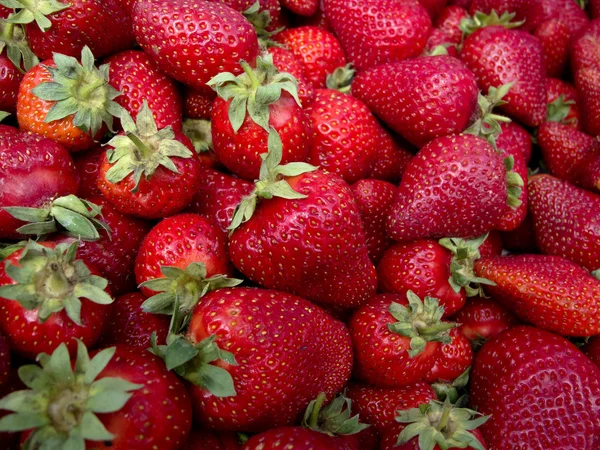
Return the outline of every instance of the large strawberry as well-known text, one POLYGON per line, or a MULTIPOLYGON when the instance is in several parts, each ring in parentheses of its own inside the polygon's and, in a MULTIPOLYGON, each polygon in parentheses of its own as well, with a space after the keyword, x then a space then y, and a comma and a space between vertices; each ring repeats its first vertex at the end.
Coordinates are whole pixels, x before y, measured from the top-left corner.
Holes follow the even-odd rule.
POLYGON ((206 84, 211 78, 222 72, 242 73, 239 60, 254 62, 259 52, 257 36, 254 29, 241 13, 221 3, 201 0, 140 0, 133 4, 132 15, 136 40, 162 71, 188 86, 201 91, 209 90, 206 84))
POLYGON ((476 356, 471 375, 471 404, 481 413, 492 416, 481 428, 482 433, 492 450, 523 448, 540 449, 556 448, 589 449, 597 448, 600 431, 600 369, 567 340, 548 332, 530 327, 521 326, 510 329, 486 343, 476 356))
POLYGON ((52 351, 64 342, 72 351, 76 346, 75 338, 81 339, 86 345, 92 345, 98 340, 107 322, 113 298, 106 292, 108 282, 97 275, 97 270, 76 257, 77 243, 72 244, 47 242, 37 243, 31 240, 25 247, 10 254, 0 273, 0 326, 10 341, 12 349, 20 354, 33 359, 41 351, 52 351))
POLYGON ((154 448, 177 450, 183 445, 191 426, 191 407, 189 397, 184 386, 174 374, 168 373, 158 358, 145 351, 122 345, 106 349, 91 355, 81 341, 77 341, 77 358, 72 362, 66 345, 62 344, 50 355, 42 353, 38 357, 41 367, 34 365, 23 366, 19 374, 29 389, 14 392, 0 400, 0 409, 9 409, 13 413, 0 420, 0 430, 23 431, 24 448, 54 448, 83 450, 87 448, 121 450, 140 450, 154 448))
POLYGON ((421 54, 431 31, 431 20, 425 8, 415 1, 399 2, 388 0, 369 0, 346 2, 339 0, 324 0, 325 12, 349 59, 360 71, 382 64, 404 60, 421 54))

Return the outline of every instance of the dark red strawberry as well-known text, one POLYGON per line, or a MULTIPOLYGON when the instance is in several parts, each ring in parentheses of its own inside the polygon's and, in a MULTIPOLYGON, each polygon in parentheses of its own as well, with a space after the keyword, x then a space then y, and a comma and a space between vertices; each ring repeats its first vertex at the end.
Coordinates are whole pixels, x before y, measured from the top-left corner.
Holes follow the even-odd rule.
POLYGON ((196 119, 210 120, 212 111, 212 108, 215 96, 215 92, 199 92, 192 89, 186 89, 184 93, 183 115, 187 118, 196 119))
POLYGON ((469 341, 460 328, 455 328, 450 331, 451 342, 447 345, 443 345, 440 353, 429 373, 425 376, 424 380, 430 383, 441 382, 451 382, 460 376, 466 369, 470 367, 473 360, 473 350, 469 341))
POLYGON ((319 8, 319 0, 281 0, 281 4, 287 9, 296 14, 303 16, 311 16, 315 14, 319 8))
POLYGON ((600 368, 600 337, 593 337, 580 349, 600 368))
POLYGON ((8 340, 4 334, 0 333, 0 392, 3 393, 11 374, 11 360, 9 344, 8 340))
POLYGON ((182 450, 240 450, 241 446, 236 433, 219 433, 201 429, 193 429, 190 433, 187 442, 182 448, 182 450))
POLYGON ((519 323, 512 313, 499 303, 492 299, 481 297, 475 297, 468 300, 466 304, 452 319, 460 324, 460 329, 464 336, 474 343, 479 343, 496 336, 505 330, 519 323))
POLYGON ((76 154, 74 158, 75 165, 80 181, 77 195, 82 198, 89 198, 102 195, 100 190, 98 187, 98 180, 100 168, 104 155, 105 149, 100 145, 88 151, 76 154))
POLYGON ((540 42, 542 50, 545 72, 548 77, 561 77, 565 70, 568 61, 569 47, 570 31, 567 25, 559 18, 555 18, 544 22, 537 27, 533 34, 540 42))
POLYGON ((472 73, 457 59, 447 56, 423 57, 372 68, 358 74, 352 84, 352 93, 366 103, 368 107, 390 127, 419 148, 435 138, 461 132, 470 124, 477 107, 478 90, 476 81, 472 73))
POLYGON ((471 374, 470 395, 472 406, 483 414, 490 414, 491 418, 481 427, 482 434, 493 449, 524 448, 595 448, 600 434, 600 411, 598 407, 600 400, 600 370, 572 344, 563 338, 539 329, 522 326, 509 329, 486 343, 476 356, 471 374), (561 411, 555 415, 549 411, 561 411))
POLYGON ((511 231, 501 233, 502 237, 502 243, 507 250, 517 253, 539 253, 536 244, 533 222, 529 211, 523 222, 515 229, 511 231))
POLYGON ((107 291, 108 281, 98 276, 98 270, 76 258, 77 243, 72 244, 47 242, 37 243, 30 240, 26 247, 11 253, 0 270, 0 327, 8 339, 13 351, 33 360, 39 352, 50 352, 56 349, 61 343, 65 343, 70 350, 74 350, 77 344, 74 338, 81 339, 84 344, 91 346, 97 341, 106 325, 110 314, 109 304, 114 301, 107 291))
POLYGON ((135 35, 138 42, 162 71, 191 88, 205 92, 209 90, 206 84, 211 78, 222 72, 242 73, 239 60, 254 62, 259 51, 257 37, 253 27, 241 14, 230 7, 220 3, 201 0, 141 0, 134 3, 132 14, 135 35))
POLYGON ((272 55, 274 64, 280 72, 284 72, 289 73, 295 77, 298 83, 298 97, 303 107, 309 106, 314 96, 314 89, 306 73, 306 68, 303 60, 294 54, 292 51, 282 47, 271 47, 266 50, 272 55))
POLYGON ((600 193, 600 142, 597 137, 593 143, 591 149, 581 160, 572 171, 569 181, 585 189, 596 193, 600 193))
POLYGON ((574 86, 560 79, 548 77, 546 81, 548 110, 547 113, 547 120, 568 124, 581 130, 580 115, 579 109, 577 105, 578 101, 578 96, 577 91, 574 86))
POLYGON ((575 83, 579 96, 579 105, 581 113, 581 120, 583 128, 586 132, 594 136, 600 135, 600 70, 589 68, 578 70, 575 76, 575 83))
POLYGON ((319 7, 317 11, 312 16, 308 17, 303 16, 293 15, 289 17, 290 21, 294 28, 301 26, 313 26, 321 28, 327 31, 333 31, 328 19, 324 11, 323 0, 319 0, 319 7))
POLYGON ((575 169, 590 152, 594 144, 594 138, 570 125, 552 121, 548 121, 539 126, 537 135, 539 146, 545 163, 550 173, 559 178, 565 180, 572 180, 575 169))
POLYGON ((579 70, 592 68, 600 71, 600 59, 597 50, 598 43, 600 42, 600 20, 596 19, 589 23, 581 32, 574 36, 570 50, 571 54, 571 64, 572 74, 576 75, 579 70))
POLYGON ((369 177, 386 181, 396 184, 398 184, 409 162, 414 155, 402 145, 382 126, 378 122, 377 131, 377 137, 375 146, 377 150, 374 162, 371 167, 371 172, 369 177))
POLYGON ((525 129, 515 122, 501 123, 501 134, 496 139, 496 144, 499 149, 503 149, 507 152, 512 155, 522 154, 524 160, 527 162, 531 159, 532 145, 531 137, 525 129))

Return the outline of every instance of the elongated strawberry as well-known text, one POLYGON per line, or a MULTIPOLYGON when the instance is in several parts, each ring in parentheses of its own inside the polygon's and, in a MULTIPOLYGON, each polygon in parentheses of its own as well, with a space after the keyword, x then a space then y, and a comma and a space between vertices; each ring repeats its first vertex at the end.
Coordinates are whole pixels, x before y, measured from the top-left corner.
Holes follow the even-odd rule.
POLYGON ((452 319, 460 324, 460 330, 474 345, 478 345, 487 340, 496 336, 505 330, 519 323, 515 316, 507 309, 498 302, 489 298, 477 297, 468 300, 466 304, 452 319))
POLYGON ((476 356, 471 375, 470 403, 481 413, 492 416, 480 429, 491 449, 518 448, 595 448, 599 434, 600 412, 597 405, 600 398, 600 369, 567 340, 548 332, 531 327, 519 326, 506 331, 484 345, 476 356), (548 414, 554 410, 560 410, 561 414, 548 414))
POLYGON ((77 346, 73 338, 81 339, 86 345, 92 345, 100 336, 107 321, 113 299, 106 290, 108 282, 97 275, 97 270, 76 257, 78 243, 68 244, 56 244, 52 242, 38 243, 31 241, 25 247, 12 253, 2 267, 0 275, 0 309, 4 312, 0 316, 0 327, 9 339, 13 351, 32 359, 41 351, 52 351, 64 342, 71 351, 77 346))
POLYGON ((206 84, 211 78, 222 72, 241 73, 240 60, 252 62, 256 59, 259 50, 257 37, 253 27, 241 14, 230 7, 218 2, 210 2, 202 0, 142 0, 134 3, 132 13, 135 36, 139 44, 163 72, 189 87, 205 92, 210 90, 206 84))

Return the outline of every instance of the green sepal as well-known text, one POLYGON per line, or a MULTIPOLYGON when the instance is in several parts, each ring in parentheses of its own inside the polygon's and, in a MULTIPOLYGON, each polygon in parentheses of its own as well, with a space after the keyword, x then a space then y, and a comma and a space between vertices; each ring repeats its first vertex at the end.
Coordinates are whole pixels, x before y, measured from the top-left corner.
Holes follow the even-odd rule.
POLYGON ((478 10, 472 17, 467 17, 462 19, 459 26, 460 29, 463 33, 463 38, 482 28, 489 26, 502 26, 508 29, 517 28, 526 22, 524 21, 512 22, 512 20, 515 16, 515 13, 504 12, 500 17, 494 9, 490 14, 486 14, 478 10))
POLYGON ((451 403, 456 404, 461 395, 466 393, 466 388, 468 383, 471 366, 470 366, 451 383, 446 383, 436 382, 431 385, 436 393, 438 400, 445 401, 447 397, 451 403))
POLYGON ((352 416, 351 411, 351 400, 343 394, 339 394, 329 405, 323 407, 326 397, 326 393, 320 393, 318 397, 310 402, 305 412, 302 423, 303 427, 332 436, 349 435, 358 433, 369 427, 369 425, 360 423, 358 414, 352 416))
POLYGON ((571 106, 575 104, 575 101, 571 100, 565 100, 564 95, 562 94, 552 102, 547 105, 547 115, 546 120, 549 121, 556 122, 564 124, 568 124, 573 123, 574 119, 569 120, 565 120, 568 115, 569 115, 571 106))
MULTIPOLYGON (((25 32, 22 26, 13 23, 9 23, 7 19, 2 19, 0 22, 0 53, 6 49, 6 53, 9 59, 20 72, 24 73, 39 63, 39 60, 30 48, 26 39, 25 32)), ((4 112, 5 116, 0 120, 4 120, 9 114, 4 112)))
POLYGON ((27 24, 35 22, 42 31, 46 32, 53 25, 47 16, 65 9, 70 8, 69 4, 62 3, 56 0, 40 0, 36 1, 18 0, 0 0, 0 5, 15 9, 15 11, 8 18, 8 23, 21 24, 27 24))
POLYGON ((448 48, 454 44, 443 43, 434 47, 434 48, 427 52, 427 55, 432 57, 439 56, 447 56, 448 54, 448 48))
POLYGON ((388 328, 391 332, 410 338, 410 348, 407 352, 411 358, 418 356, 425 348, 428 342, 441 342, 448 345, 452 340, 448 331, 457 326, 457 324, 450 322, 444 322, 441 320, 444 313, 444 307, 439 305, 439 300, 428 296, 422 301, 414 292, 409 290, 406 295, 410 305, 406 306, 395 302, 391 303, 388 310, 397 322, 388 323, 388 328))
POLYGON ((2 261, 9 257, 11 254, 25 247, 27 243, 26 241, 21 241, 17 243, 4 244, 0 243, 0 261, 2 261))
POLYGON ((597 269, 593 271, 592 270, 591 275, 594 277, 599 280, 600 280, 600 269, 597 269))
POLYGON ((351 89, 351 85, 355 75, 356 71, 351 63, 344 66, 336 68, 333 73, 332 73, 327 76, 326 83, 327 88, 330 89, 337 90, 343 93, 350 93, 351 89))
POLYGON ((473 123, 462 133, 466 134, 471 134, 487 140, 497 151, 496 140, 502 131, 501 127, 501 123, 507 123, 512 121, 507 117, 499 115, 493 113, 494 108, 507 104, 503 99, 508 93, 514 84, 514 82, 510 82, 497 88, 493 87, 489 88, 487 96, 485 96, 480 92, 478 95, 478 109, 475 115, 473 123))
POLYGON ((504 162, 506 170, 507 196, 507 205, 514 209, 518 208, 523 203, 520 199, 523 191, 524 181, 518 173, 513 171, 514 165, 514 157, 511 155, 504 159, 504 162))
POLYGON ((487 233, 479 237, 470 240, 459 238, 444 238, 439 240, 439 244, 453 253, 453 257, 450 264, 450 275, 448 282, 457 294, 464 288, 468 297, 477 296, 484 296, 482 284, 495 286, 494 282, 484 278, 476 276, 474 270, 474 264, 476 260, 480 258, 479 247, 484 243, 488 236, 487 233))
POLYGON ((183 123, 182 131, 191 141, 194 147, 195 151, 199 154, 213 150, 213 144, 211 130, 211 123, 209 120, 195 119, 185 119, 183 123))
POLYGON ((265 49, 269 47, 283 47, 283 45, 276 42, 271 39, 273 35, 283 31, 284 27, 269 31, 267 29, 271 22, 271 17, 269 11, 265 9, 266 10, 261 11, 260 3, 258 0, 242 13, 247 20, 253 25, 257 35, 260 48, 265 49))

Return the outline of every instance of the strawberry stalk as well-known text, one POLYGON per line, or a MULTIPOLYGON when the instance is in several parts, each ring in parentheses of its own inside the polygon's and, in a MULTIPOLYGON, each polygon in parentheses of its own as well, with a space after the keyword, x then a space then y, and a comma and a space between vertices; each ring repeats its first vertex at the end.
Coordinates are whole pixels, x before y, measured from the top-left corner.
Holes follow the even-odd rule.
POLYGON ((573 123, 575 119, 573 118, 570 120, 565 120, 568 115, 569 115, 571 106, 575 104, 575 101, 571 100, 565 100, 564 95, 562 94, 552 102, 548 104, 547 109, 547 121, 560 122, 558 123, 568 124, 573 123))
POLYGON ((16 24, 28 24, 35 21, 41 30, 45 32, 52 26, 52 22, 46 17, 52 14, 67 9, 71 5, 54 0, 0 0, 0 4, 6 7, 16 9, 8 18, 8 22, 16 24))

